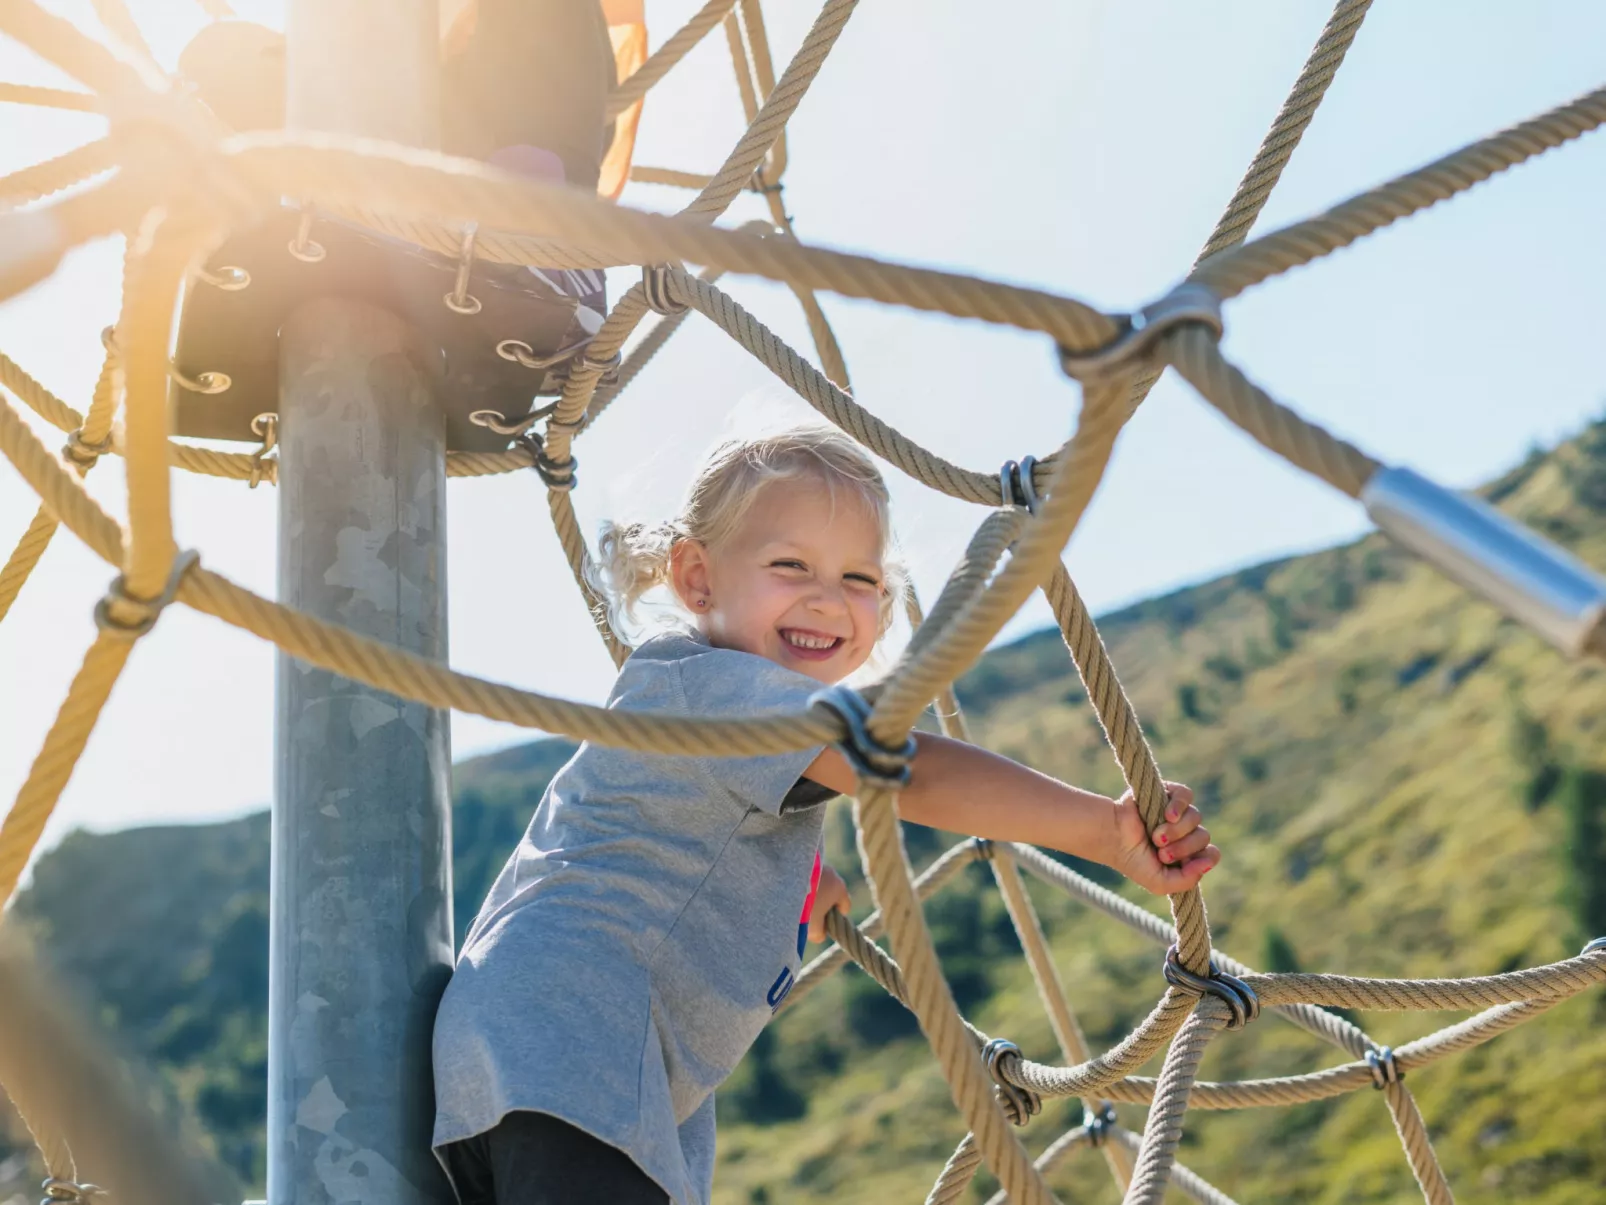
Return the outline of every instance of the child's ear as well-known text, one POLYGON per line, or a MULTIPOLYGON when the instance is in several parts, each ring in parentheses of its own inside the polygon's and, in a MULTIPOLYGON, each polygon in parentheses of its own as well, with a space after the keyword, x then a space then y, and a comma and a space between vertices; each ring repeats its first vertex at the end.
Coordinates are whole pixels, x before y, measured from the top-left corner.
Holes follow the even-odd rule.
POLYGON ((711 602, 710 560, 706 546, 697 540, 683 539, 676 542, 670 551, 670 575, 672 587, 683 606, 694 613, 706 611, 711 602))

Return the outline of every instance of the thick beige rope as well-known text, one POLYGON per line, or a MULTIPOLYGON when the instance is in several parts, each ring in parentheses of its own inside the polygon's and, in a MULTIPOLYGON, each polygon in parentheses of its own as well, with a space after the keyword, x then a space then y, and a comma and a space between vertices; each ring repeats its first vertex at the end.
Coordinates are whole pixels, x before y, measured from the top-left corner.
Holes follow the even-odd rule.
POLYGON ((1228 1023, 1227 1007, 1213 996, 1200 998, 1196 1013, 1182 1028, 1166 1057, 1138 1155, 1131 1183, 1123 1200, 1123 1205, 1161 1205, 1170 1177, 1194 1078, 1208 1044, 1228 1023))
POLYGON ((636 103, 694 48, 725 16, 734 6, 735 0, 710 0, 666 41, 633 73, 610 90, 605 111, 605 118, 610 120, 636 103))
POLYGON ((862 784, 853 809, 859 832, 861 858, 907 984, 907 1003, 921 1023, 957 1105, 988 1166, 1012 1198, 1026 1205, 1041 1205, 1054 1200, 999 1108, 991 1079, 983 1067, 971 1035, 960 1016, 936 955, 911 878, 896 811, 896 792, 876 784, 862 784))
MULTIPOLYGON (((1044 1004, 1063 1059, 1068 1064, 1086 1063, 1093 1053, 1071 1007, 1048 946, 1046 936, 1014 861, 1008 857, 988 856, 989 864, 1044 1004)), ((941 729, 948 737, 969 742, 971 738, 960 704, 950 684, 939 694, 936 707, 941 729)), ((1119 1189, 1124 1193, 1131 1180, 1132 1164, 1124 1149, 1112 1144, 1102 1144, 1106 1161, 1119 1189)), ((910 587, 906 597, 906 608, 913 633, 918 637, 926 622, 915 592, 910 587)), ((1001 525, 1010 539, 1018 528, 1019 514, 1011 512, 995 512, 994 518, 1014 519, 1001 525)), ((978 539, 967 549, 966 561, 977 551, 990 569, 1003 549, 987 556, 989 550, 977 549, 978 539)), ((962 564, 942 597, 958 597, 963 593, 962 564), (959 590, 952 589, 956 582, 962 583, 959 590)), ((1083 1099, 1084 1113, 1096 1114, 1105 1103, 1093 1098, 1083 1099)), ((945 1177, 958 1178, 963 1166, 950 1163, 937 1183, 941 1188, 945 1177)), ((992 842, 975 842, 975 846, 991 855, 995 848, 992 842)), ((1043 1158, 1038 1158, 1039 1170, 1047 1170, 1043 1158)), ((960 1188, 950 1190, 957 1196, 960 1188)))
POLYGON ((35 107, 87 112, 98 112, 101 108, 101 100, 93 94, 55 88, 4 82, 0 82, 0 103, 11 103, 35 107))
MULTIPOLYGON (((99 458, 96 449, 107 439, 118 398, 116 387, 116 363, 112 352, 108 350, 97 381, 88 415, 72 429, 77 433, 65 450, 74 469, 81 475, 87 474, 99 458)), ((46 505, 41 505, 0 573, 0 622, 4 619, 49 545, 60 523, 46 505)), ((0 354, 0 368, 7 368, 8 381, 33 387, 30 391, 45 397, 54 396, 0 354)))
POLYGON ((103 138, 39 163, 31 165, 0 178, 0 206, 13 206, 40 199, 112 169, 117 165, 118 148, 112 139, 103 138))
POLYGON ((1320 258, 1382 228, 1466 190, 1500 172, 1576 138, 1606 122, 1606 87, 1590 92, 1534 118, 1468 145, 1426 166, 1347 200, 1318 216, 1295 224, 1203 261, 1188 279, 1204 285, 1226 300, 1273 276, 1320 258))
POLYGON ((101 631, 91 645, 15 801, 0 826, 0 909, 8 902, 76 764, 132 648, 132 640, 120 633, 101 631))

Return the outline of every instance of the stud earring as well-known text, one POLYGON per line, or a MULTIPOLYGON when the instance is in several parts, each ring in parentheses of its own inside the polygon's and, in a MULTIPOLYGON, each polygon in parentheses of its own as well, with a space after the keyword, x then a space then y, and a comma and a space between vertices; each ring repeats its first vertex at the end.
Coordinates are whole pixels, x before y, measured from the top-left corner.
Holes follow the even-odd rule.
POLYGON ((696 607, 703 608, 708 605, 707 599, 703 598, 696 599, 696 607))

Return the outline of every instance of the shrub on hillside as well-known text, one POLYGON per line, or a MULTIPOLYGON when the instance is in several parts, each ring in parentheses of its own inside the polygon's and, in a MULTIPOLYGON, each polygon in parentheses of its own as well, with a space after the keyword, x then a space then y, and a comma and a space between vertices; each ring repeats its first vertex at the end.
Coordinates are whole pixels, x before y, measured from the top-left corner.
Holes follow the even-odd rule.
POLYGON ((1585 941, 1606 935, 1606 774, 1594 768, 1569 767, 1563 775, 1559 795, 1565 822, 1563 897, 1576 922, 1579 936, 1585 941))

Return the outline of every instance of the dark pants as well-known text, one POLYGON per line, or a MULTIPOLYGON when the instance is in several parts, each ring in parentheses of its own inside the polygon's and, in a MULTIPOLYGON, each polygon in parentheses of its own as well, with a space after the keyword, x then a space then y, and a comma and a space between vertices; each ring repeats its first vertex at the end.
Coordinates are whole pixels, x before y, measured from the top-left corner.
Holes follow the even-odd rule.
POLYGON ((447 1146, 442 1153, 463 1205, 667 1205, 668 1195, 623 1152, 552 1116, 531 1112, 513 1112, 490 1131, 447 1146))

